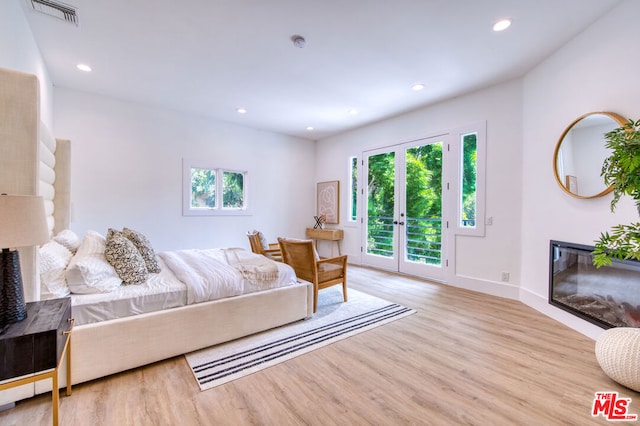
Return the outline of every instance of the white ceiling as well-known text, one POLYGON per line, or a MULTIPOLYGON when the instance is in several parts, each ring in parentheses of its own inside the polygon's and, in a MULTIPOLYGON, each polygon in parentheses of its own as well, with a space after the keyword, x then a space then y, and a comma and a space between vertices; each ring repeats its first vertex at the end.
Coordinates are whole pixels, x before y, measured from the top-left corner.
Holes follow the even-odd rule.
POLYGON ((316 140, 522 75, 617 4, 619 0, 182 0, 64 0, 78 9, 79 26, 32 11, 29 0, 23 0, 24 10, 54 85, 177 110, 265 130, 316 140), (501 33, 492 32, 492 24, 505 16, 513 20, 512 27, 501 33), (291 36, 300 34, 308 41, 303 49, 293 46, 291 36), (80 61, 93 67, 92 73, 82 73, 75 68, 80 61), (411 91, 412 84, 420 82, 427 86, 420 92, 411 91), (237 114, 236 107, 247 108, 247 114, 237 114), (356 116, 347 113, 352 107, 360 111, 356 116))

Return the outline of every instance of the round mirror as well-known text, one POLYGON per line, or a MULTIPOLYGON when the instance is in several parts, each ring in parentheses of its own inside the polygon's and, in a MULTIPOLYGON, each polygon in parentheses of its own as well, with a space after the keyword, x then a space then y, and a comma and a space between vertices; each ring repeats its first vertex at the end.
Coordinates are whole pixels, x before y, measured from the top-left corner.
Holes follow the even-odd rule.
POLYGON ((570 124, 562 134, 556 146, 554 153, 554 172, 555 178, 560 187, 568 194, 577 198, 595 198, 611 192, 613 188, 605 185, 601 172, 604 161, 610 154, 610 150, 605 147, 605 134, 612 130, 625 124, 626 120, 620 115, 610 112, 594 112, 583 115, 570 124))

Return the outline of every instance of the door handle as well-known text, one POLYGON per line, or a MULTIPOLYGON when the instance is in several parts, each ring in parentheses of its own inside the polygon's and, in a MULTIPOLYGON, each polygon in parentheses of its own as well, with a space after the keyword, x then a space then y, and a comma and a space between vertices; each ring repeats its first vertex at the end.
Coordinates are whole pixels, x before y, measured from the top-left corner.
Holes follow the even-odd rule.
POLYGON ((394 220, 393 223, 394 225, 398 225, 399 222, 394 220))
POLYGON ((401 225, 404 225, 404 222, 402 221, 397 224, 401 225))

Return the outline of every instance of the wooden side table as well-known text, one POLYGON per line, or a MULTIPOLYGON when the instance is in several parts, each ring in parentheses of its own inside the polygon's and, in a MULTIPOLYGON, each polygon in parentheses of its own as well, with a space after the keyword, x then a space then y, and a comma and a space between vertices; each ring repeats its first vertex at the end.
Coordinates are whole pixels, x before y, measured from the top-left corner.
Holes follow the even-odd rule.
MULTIPOLYGON (((338 255, 341 255, 340 241, 343 239, 344 233, 342 229, 326 229, 306 228, 306 237, 315 240, 316 249, 317 251, 318 240, 326 240, 336 244, 338 251, 338 255)), ((333 243, 331 246, 331 257, 333 257, 333 243)))
POLYGON ((71 396, 71 354, 70 343, 74 320, 71 316, 71 298, 62 298, 29 303, 27 305, 27 318, 20 322, 9 325, 0 335, 0 381, 0 391, 50 378, 52 382, 52 411, 53 425, 58 426, 59 399, 58 374, 62 359, 67 354, 67 370, 66 395, 71 396))

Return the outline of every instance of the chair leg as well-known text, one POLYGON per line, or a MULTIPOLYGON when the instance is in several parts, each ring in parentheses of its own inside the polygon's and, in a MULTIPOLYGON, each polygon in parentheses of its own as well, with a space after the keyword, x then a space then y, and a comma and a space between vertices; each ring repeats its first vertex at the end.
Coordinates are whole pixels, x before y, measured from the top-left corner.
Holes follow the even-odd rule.
POLYGON ((318 299, 318 289, 317 285, 314 285, 314 294, 313 309, 313 313, 315 313, 317 309, 318 299))
POLYGON ((343 281, 343 286, 342 284, 343 290, 344 302, 346 302, 348 301, 347 290, 347 285, 346 281, 347 280, 343 281))

